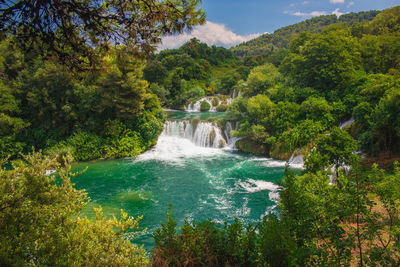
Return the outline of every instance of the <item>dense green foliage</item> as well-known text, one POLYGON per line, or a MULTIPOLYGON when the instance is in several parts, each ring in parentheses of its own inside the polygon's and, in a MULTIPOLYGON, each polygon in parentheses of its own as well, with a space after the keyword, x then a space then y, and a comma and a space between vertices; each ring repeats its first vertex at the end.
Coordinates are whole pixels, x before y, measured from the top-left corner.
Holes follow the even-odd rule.
POLYGON ((6 40, 1 43, 0 72, 4 78, 0 84, 1 96, 0 103, 2 126, 0 141, 3 157, 10 155, 14 158, 20 152, 27 152, 33 147, 54 153, 58 150, 71 151, 76 160, 88 160, 100 158, 111 158, 131 156, 135 156, 154 144, 162 130, 162 125, 164 117, 156 95, 151 92, 146 81, 142 77, 143 61, 136 58, 133 51, 127 47, 119 46, 110 51, 104 59, 103 70, 99 75, 95 73, 74 73, 50 59, 45 59, 36 55, 24 55, 12 44, 11 40, 6 40))
MULTIPOLYGON (((240 143, 248 141, 253 146, 266 146, 266 153, 275 157, 287 160, 296 149, 304 153, 309 151, 318 137, 327 132, 338 132, 333 127, 353 116, 355 120, 350 132, 359 142, 360 148, 371 155, 389 152, 395 155, 400 152, 399 116, 400 66, 398 60, 398 46, 400 33, 398 27, 400 6, 381 11, 372 21, 352 24, 337 24, 326 27, 318 33, 303 32, 292 39, 279 68, 268 62, 251 70, 246 81, 242 81, 236 86, 242 91, 242 98, 236 99, 227 111, 230 120, 240 120, 239 130, 233 135, 247 137, 240 143), (382 38, 387 48, 383 50, 381 42, 372 42, 382 38)), ((240 144, 239 148, 247 145, 240 144)))
POLYGON ((211 107, 211 105, 207 102, 206 101, 202 101, 200 107, 200 111, 209 111, 211 107))
POLYGON ((74 188, 69 178, 77 175, 70 172, 69 158, 60 157, 59 159, 43 157, 40 153, 33 153, 14 163, 11 170, 0 168, 0 265, 5 266, 141 266, 147 266, 148 261, 144 249, 132 244, 129 240, 136 235, 132 232, 138 230, 138 223, 141 218, 135 219, 122 212, 121 219, 103 217, 101 208, 96 210, 96 217, 93 221, 79 215, 88 200, 87 194, 74 188), (57 171, 59 177, 46 175, 46 171, 52 169, 57 171))
POLYGON ((153 265, 196 266, 200 265, 213 266, 345 266, 353 265, 366 266, 394 266, 400 263, 399 251, 400 209, 399 201, 400 171, 397 166, 393 173, 386 173, 374 167, 368 170, 359 168, 357 162, 354 162, 352 171, 347 174, 340 172, 337 184, 330 184, 329 173, 324 171, 312 172, 300 176, 288 171, 282 184, 279 215, 271 214, 267 216, 256 226, 246 226, 238 221, 222 225, 208 221, 199 223, 186 221, 178 232, 170 210, 165 223, 154 233, 156 244, 152 257, 153 265))
POLYGON ((142 0, 125 2, 109 0, 89 1, 80 0, 72 1, 45 1, 33 2, 25 0, 17 1, 0 1, 0 42, 4 36, 13 36, 18 46, 28 53, 33 49, 39 51, 44 55, 50 55, 58 58, 60 63, 75 69, 82 69, 86 68, 95 69, 100 67, 103 52, 107 52, 114 44, 134 45, 138 51, 148 53, 154 50, 154 46, 161 41, 161 36, 167 34, 180 33, 186 28, 190 29, 197 24, 205 22, 205 14, 199 6, 201 0, 147 1, 142 0))
POLYGON ((159 97, 161 104, 171 108, 182 109, 184 105, 191 101, 199 99, 207 95, 212 96, 216 93, 226 95, 230 95, 239 79, 245 78, 250 70, 250 66, 244 66, 243 62, 227 49, 215 46, 209 47, 205 44, 194 38, 178 49, 164 50, 150 58, 144 71, 144 78, 151 83, 151 89, 159 97))
POLYGON ((380 11, 370 11, 364 12, 343 14, 339 18, 335 15, 325 15, 308 19, 299 23, 281 28, 270 34, 265 34, 259 37, 239 45, 230 49, 235 54, 242 57, 246 56, 250 57, 260 55, 267 56, 270 60, 279 64, 279 61, 282 57, 292 38, 303 32, 318 33, 328 26, 334 24, 346 23, 350 25, 357 24, 360 22, 372 20, 380 11))

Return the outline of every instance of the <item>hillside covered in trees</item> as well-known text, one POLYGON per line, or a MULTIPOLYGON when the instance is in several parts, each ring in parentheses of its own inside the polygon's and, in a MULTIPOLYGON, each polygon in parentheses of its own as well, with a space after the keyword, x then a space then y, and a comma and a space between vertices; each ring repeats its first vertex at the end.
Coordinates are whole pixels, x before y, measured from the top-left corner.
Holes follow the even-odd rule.
POLYGON ((241 57, 262 55, 270 57, 272 59, 279 56, 282 49, 287 49, 291 39, 302 32, 317 33, 321 31, 326 27, 330 25, 343 23, 351 25, 360 23, 372 20, 380 11, 368 11, 364 12, 343 14, 339 17, 335 15, 325 15, 308 19, 299 23, 281 28, 270 34, 265 34, 259 37, 231 48, 230 50, 236 55, 241 57))
POLYGON ((231 94, 233 88, 239 80, 245 79, 253 66, 246 64, 229 50, 222 47, 218 47, 214 46, 210 47, 194 38, 178 49, 174 49, 166 50, 154 55, 148 60, 147 65, 144 69, 144 78, 151 83, 151 89, 159 98, 162 105, 170 108, 181 109, 190 101, 199 99, 205 96, 223 95, 227 95, 231 94))
POLYGON ((382 153, 399 153, 398 115, 400 111, 396 108, 398 104, 400 63, 398 56, 400 52, 399 42, 400 38, 398 26, 400 8, 396 7, 382 12, 373 20, 359 24, 336 24, 325 28, 322 32, 313 34, 304 32, 292 39, 282 61, 278 66, 268 62, 251 70, 247 80, 237 85, 241 89, 243 97, 236 100, 228 109, 229 118, 242 122, 236 136, 246 136, 237 145, 245 151, 251 151, 253 146, 260 153, 280 158, 288 159, 294 150, 306 152, 312 148, 313 140, 329 129, 352 117, 356 120, 349 132, 359 141, 360 149, 371 155, 382 153))

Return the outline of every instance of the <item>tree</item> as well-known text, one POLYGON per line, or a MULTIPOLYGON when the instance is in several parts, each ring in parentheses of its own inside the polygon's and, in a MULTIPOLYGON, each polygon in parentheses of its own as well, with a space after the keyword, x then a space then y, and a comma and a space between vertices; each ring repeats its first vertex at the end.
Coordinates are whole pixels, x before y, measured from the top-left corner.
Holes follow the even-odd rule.
POLYGON ((143 111, 145 100, 151 97, 148 88, 148 82, 142 79, 142 70, 144 66, 144 61, 136 58, 128 53, 123 53, 126 49, 124 46, 116 49, 115 53, 110 54, 115 58, 115 63, 111 64, 111 71, 102 76, 98 81, 98 86, 102 96, 98 109, 104 109, 110 119, 127 119, 132 118, 138 115, 143 111))
POLYGON ((346 131, 342 130, 338 127, 333 127, 328 134, 321 136, 316 142, 315 148, 311 151, 310 155, 307 156, 305 164, 307 170, 311 170, 315 171, 317 169, 310 166, 319 166, 319 170, 323 170, 330 165, 334 165, 337 178, 339 168, 345 165, 349 165, 357 161, 359 157, 354 153, 357 148, 357 143, 346 131), (323 161, 321 162, 314 162, 316 161, 323 161))
POLYGON ((276 85, 281 77, 280 73, 274 65, 270 63, 265 64, 254 68, 250 73, 247 79, 248 87, 249 88, 247 93, 250 97, 258 94, 264 93, 270 88, 276 85))
POLYGON ((17 101, 13 95, 10 88, 0 81, 0 158, 4 158, 8 156, 16 156, 20 151, 21 153, 24 144, 16 140, 17 134, 30 125, 22 120, 22 119, 16 116, 20 111, 17 101))
POLYGON ((156 60, 150 60, 147 64, 143 71, 144 75, 144 78, 149 82, 162 84, 162 83, 167 76, 168 74, 167 70, 163 64, 160 61, 156 60))
POLYGON ((357 39, 352 37, 349 30, 338 27, 330 27, 322 32, 314 35, 308 40, 303 40, 305 36, 301 35, 292 41, 293 48, 284 61, 282 68, 285 72, 290 73, 299 82, 304 86, 309 86, 324 92, 326 96, 331 96, 333 90, 333 97, 337 94, 343 93, 346 87, 351 80, 356 70, 360 68, 361 59, 359 43, 357 39), (297 38, 303 38, 300 42, 297 38), (304 44, 299 46, 295 44, 304 44))
POLYGON ((96 50, 108 49, 112 44, 124 43, 123 44, 131 43, 145 52, 150 52, 154 50, 154 45, 160 42, 162 35, 182 32, 186 27, 191 29, 194 25, 205 22, 205 13, 198 7, 200 0, 179 0, 175 1, 163 0, 145 0, 123 1, 108 0, 88 1, 84 0, 72 1, 65 0, 59 1, 16 1, 6 0, 0 2, 0 30, 4 33, 14 35, 18 44, 26 50, 33 48, 41 48, 42 52, 54 52, 63 61, 73 64, 89 63, 92 68, 98 59, 96 50))
POLYGON ((135 219, 122 212, 121 219, 103 217, 101 208, 96 211, 96 218, 92 220, 78 216, 88 200, 87 194, 82 190, 76 190, 69 178, 77 175, 70 172, 70 157, 47 158, 36 152, 23 157, 24 161, 14 162, 12 170, 1 167, 0 175, 0 266, 27 266, 31 265, 40 266, 107 266, 111 265, 132 266, 147 266, 148 262, 144 249, 132 244, 129 240, 135 235, 133 231, 137 230, 140 217, 135 219), (46 175, 46 170, 56 169, 59 177, 46 175))
POLYGON ((328 126, 332 125, 332 124, 335 120, 332 114, 333 109, 332 104, 328 103, 324 97, 316 97, 312 96, 302 103, 301 106, 302 115, 308 119, 309 119, 322 122, 324 125, 328 126))

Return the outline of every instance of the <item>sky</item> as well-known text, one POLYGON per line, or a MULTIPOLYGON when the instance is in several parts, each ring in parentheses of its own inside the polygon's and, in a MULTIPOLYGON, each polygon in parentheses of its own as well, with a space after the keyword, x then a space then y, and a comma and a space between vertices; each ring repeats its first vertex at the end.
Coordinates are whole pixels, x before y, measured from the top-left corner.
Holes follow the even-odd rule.
POLYGON ((201 6, 206 13, 207 21, 204 25, 197 26, 190 32, 186 32, 176 36, 168 36, 163 38, 160 49, 177 48, 192 38, 195 37, 201 41, 211 45, 223 46, 228 48, 257 37, 265 33, 272 33, 281 27, 291 25, 309 18, 322 15, 335 14, 339 16, 346 13, 373 10, 381 10, 398 5, 400 5, 400 0, 202 0, 201 6))

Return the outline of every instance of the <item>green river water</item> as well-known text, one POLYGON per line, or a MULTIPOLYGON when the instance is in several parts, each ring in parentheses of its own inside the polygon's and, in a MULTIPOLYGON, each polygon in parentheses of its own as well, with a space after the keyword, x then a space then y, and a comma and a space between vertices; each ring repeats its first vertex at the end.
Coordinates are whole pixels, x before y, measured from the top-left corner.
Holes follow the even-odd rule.
MULTIPOLYGON (((78 163, 74 165, 74 171, 89 168, 84 174, 72 179, 78 189, 85 189, 92 202, 84 209, 84 215, 93 216, 93 207, 102 206, 105 215, 119 214, 121 208, 134 217, 143 215, 143 219, 140 224, 142 228, 148 228, 147 232, 135 238, 134 243, 144 244, 145 248, 150 249, 155 245, 151 234, 165 219, 169 204, 173 205, 174 216, 179 225, 182 225, 185 218, 196 221, 210 219, 219 222, 227 221, 231 222, 237 217, 245 222, 256 223, 266 214, 271 211, 276 211, 279 195, 277 183, 284 175, 284 162, 240 153, 228 148, 222 148, 200 147, 187 138, 183 138, 178 135, 167 135, 163 133, 160 137, 156 146, 151 150, 135 158, 78 163)), ((198 114, 192 113, 176 112, 168 117, 177 119, 192 118, 201 115, 202 119, 220 114, 213 112, 198 114)))

